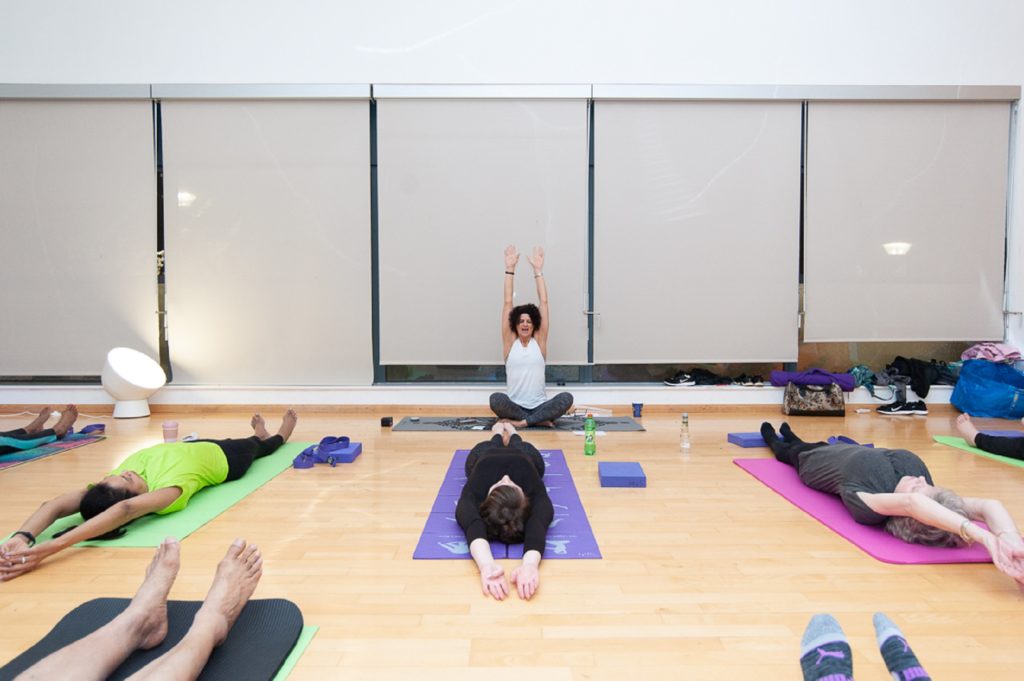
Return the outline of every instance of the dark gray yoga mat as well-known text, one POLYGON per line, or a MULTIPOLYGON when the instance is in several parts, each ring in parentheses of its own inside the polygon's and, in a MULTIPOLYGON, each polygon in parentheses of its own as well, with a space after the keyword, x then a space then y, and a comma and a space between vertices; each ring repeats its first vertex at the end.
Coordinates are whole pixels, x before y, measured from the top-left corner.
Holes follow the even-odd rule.
MULTIPOLYGON (((442 417, 424 416, 422 417, 405 417, 393 427, 393 431, 473 431, 489 431, 496 421, 496 417, 442 417)), ((645 431, 644 427, 631 417, 625 416, 594 417, 597 429, 609 432, 645 431)), ((555 421, 555 430, 566 431, 583 430, 584 416, 564 416, 555 421)), ((521 428, 517 430, 546 431, 553 430, 545 426, 535 426, 527 428, 521 428)))
MULTIPOLYGON (((554 508, 554 517, 548 531, 543 559, 601 559, 601 554, 562 450, 539 450, 545 462, 544 481, 554 508)), ((457 450, 446 473, 413 555, 414 559, 458 559, 471 557, 465 535, 455 519, 455 509, 463 487, 467 480, 464 469, 469 450, 457 450)), ((496 558, 522 558, 523 544, 508 545, 491 540, 492 555, 496 558)))
MULTIPOLYGON (((273 678, 298 640, 303 624, 302 614, 293 602, 282 599, 251 600, 240 615, 224 643, 214 650, 199 677, 201 681, 268 680, 273 678)), ((83 603, 69 613, 40 641, 0 669, 0 681, 8 681, 57 650, 101 628, 126 608, 130 601, 124 598, 100 598, 83 603)), ((164 642, 151 650, 134 652, 108 679, 125 679, 170 649, 183 638, 202 602, 198 601, 168 601, 169 630, 164 642)))

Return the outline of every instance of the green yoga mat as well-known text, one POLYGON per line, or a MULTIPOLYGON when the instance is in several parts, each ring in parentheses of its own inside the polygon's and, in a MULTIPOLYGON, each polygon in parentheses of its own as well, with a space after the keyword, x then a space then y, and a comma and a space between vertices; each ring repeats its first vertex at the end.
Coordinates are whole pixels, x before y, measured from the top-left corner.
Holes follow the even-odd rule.
MULTIPOLYGON (((206 488, 195 494, 183 510, 166 515, 149 514, 130 523, 124 536, 109 540, 92 540, 81 542, 76 546, 129 547, 156 547, 168 536, 173 536, 181 540, 225 511, 289 467, 296 456, 311 443, 286 443, 273 454, 256 460, 241 479, 206 488)), ((84 521, 79 513, 57 521, 39 536, 39 541, 51 539, 54 534, 72 525, 80 524, 84 521)))
POLYGON ((275 676, 273 681, 285 681, 303 654, 318 630, 320 626, 312 625, 305 625, 302 629, 299 638, 292 649, 275 676))
POLYGON ((959 437, 945 436, 936 435, 932 438, 939 443, 967 451, 984 457, 1015 466, 1024 467, 1024 461, 991 453, 967 444, 965 440, 959 437))

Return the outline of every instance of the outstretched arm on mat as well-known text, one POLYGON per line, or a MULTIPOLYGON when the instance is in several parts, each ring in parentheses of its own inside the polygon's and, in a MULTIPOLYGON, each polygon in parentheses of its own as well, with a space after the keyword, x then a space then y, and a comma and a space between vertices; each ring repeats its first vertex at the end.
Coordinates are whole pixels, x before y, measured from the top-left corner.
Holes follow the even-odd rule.
MULTIPOLYGON (((44 559, 79 542, 104 535, 144 515, 164 509, 176 500, 181 493, 178 487, 169 487, 138 495, 117 503, 101 513, 53 539, 30 547, 22 535, 17 535, 4 544, 0 558, 0 581, 7 581, 37 568, 44 559), (20 547, 11 543, 22 538, 20 547)), ((25 522, 32 534, 42 533, 54 520, 77 512, 86 489, 62 495, 46 503, 25 522)))
POLYGON ((509 595, 509 586, 505 577, 504 568, 494 560, 488 539, 476 538, 470 544, 470 553, 479 571, 482 590, 485 596, 491 596, 497 600, 502 600, 509 595))
POLYGON ((879 494, 858 492, 859 496, 870 509, 882 515, 911 517, 926 525, 957 534, 970 543, 976 541, 984 545, 999 570, 1016 580, 1020 586, 1024 586, 1024 545, 1012 520, 1000 502, 992 499, 964 498, 964 505, 969 517, 965 518, 961 515, 937 502, 925 493, 917 492, 898 492, 879 494), (979 519, 989 525, 991 531, 970 521, 979 519))

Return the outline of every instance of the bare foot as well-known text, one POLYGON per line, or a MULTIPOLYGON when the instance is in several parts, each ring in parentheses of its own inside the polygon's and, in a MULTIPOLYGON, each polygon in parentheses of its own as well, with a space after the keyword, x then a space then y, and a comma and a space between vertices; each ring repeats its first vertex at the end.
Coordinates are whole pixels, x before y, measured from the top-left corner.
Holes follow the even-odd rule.
POLYGON ((257 413, 252 416, 251 425, 255 434, 259 439, 264 440, 270 437, 270 435, 265 426, 265 421, 261 414, 257 413))
POLYGON ((39 412, 37 417, 22 429, 28 434, 32 434, 40 431, 52 414, 52 407, 46 406, 39 412))
POLYGON ((219 564, 212 584, 203 604, 195 617, 195 623, 211 627, 216 646, 222 643, 236 620, 255 590, 262 573, 262 557, 257 547, 253 545, 247 546, 243 539, 236 539, 229 548, 226 555, 219 564))
POLYGON ((58 422, 53 426, 53 430, 58 438, 64 437, 69 429, 74 423, 78 416, 78 410, 76 405, 70 404, 62 411, 58 422))
POLYGON ((131 631, 133 635, 138 637, 138 648, 149 649, 160 644, 165 638, 168 628, 166 603, 168 594, 178 572, 180 564, 180 546, 175 538, 167 538, 158 548, 147 570, 145 579, 123 615, 132 619, 131 631))
POLYGON ((971 420, 969 414, 963 412, 956 420, 956 426, 958 431, 966 442, 971 446, 975 446, 975 438, 979 432, 971 420))
POLYGON ((555 428, 555 424, 554 421, 550 420, 546 420, 546 421, 536 423, 535 426, 541 426, 551 428, 555 428))
POLYGON ((284 442, 287 442, 292 434, 297 422, 297 413, 292 409, 288 409, 283 416, 281 425, 277 433, 283 438, 284 442))
POLYGON ((520 420, 518 421, 508 421, 507 423, 512 426, 516 428, 524 428, 528 426, 527 420, 520 420))

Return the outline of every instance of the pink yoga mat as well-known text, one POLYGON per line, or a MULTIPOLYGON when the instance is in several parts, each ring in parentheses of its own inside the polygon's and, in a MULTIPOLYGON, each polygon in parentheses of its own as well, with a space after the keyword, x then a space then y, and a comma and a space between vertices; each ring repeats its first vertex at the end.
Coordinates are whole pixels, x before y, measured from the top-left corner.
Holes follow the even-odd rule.
POLYGON ((961 548, 939 548, 907 543, 892 536, 879 526, 862 525, 855 521, 838 496, 813 490, 802 483, 793 467, 772 459, 733 459, 734 463, 805 512, 870 555, 883 562, 901 564, 977 563, 992 562, 986 548, 979 544, 961 548))

